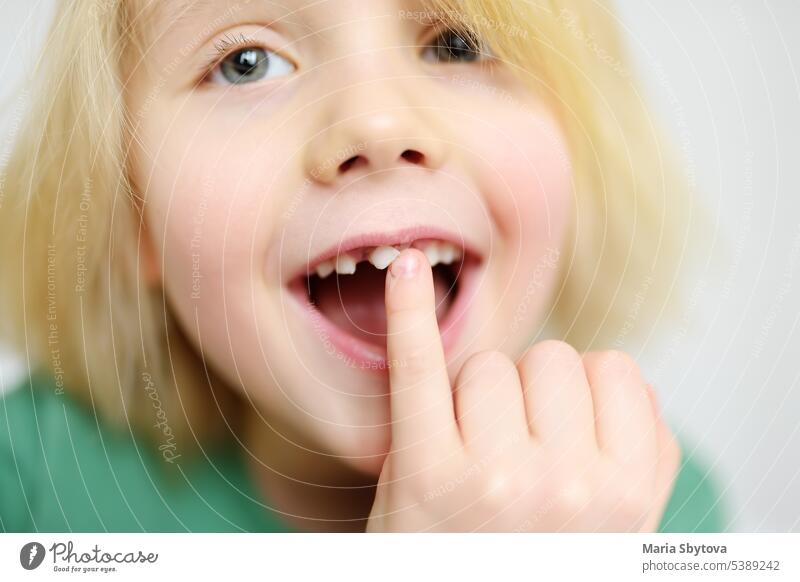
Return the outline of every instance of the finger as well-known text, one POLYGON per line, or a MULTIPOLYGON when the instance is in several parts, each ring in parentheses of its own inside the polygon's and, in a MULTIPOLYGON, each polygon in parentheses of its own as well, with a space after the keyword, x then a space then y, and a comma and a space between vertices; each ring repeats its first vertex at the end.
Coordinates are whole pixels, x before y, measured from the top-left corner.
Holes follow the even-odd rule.
POLYGON ((454 395, 457 422, 465 446, 482 455, 499 455, 529 437, 521 385, 516 367, 511 359, 499 352, 486 351, 472 355, 464 364, 457 377, 454 395))
POLYGON ((587 352, 583 357, 587 377, 589 381, 594 402, 595 422, 600 450, 609 454, 627 466, 636 467, 642 471, 647 471, 656 452, 655 419, 651 403, 637 365, 631 357, 621 351, 610 350, 599 352, 587 352))
POLYGON ((641 532, 654 532, 658 530, 673 491, 681 460, 681 452, 678 442, 673 433, 660 414, 656 393, 652 386, 648 384, 648 392, 653 409, 656 416, 656 438, 658 450, 657 459, 653 509, 641 532))
POLYGON ((523 387, 528 422, 534 436, 543 443, 568 448, 574 451, 592 452, 597 451, 593 405, 590 387, 584 372, 583 362, 579 353, 566 342, 547 340, 536 344, 528 350, 518 365, 523 387))
POLYGON ((454 415, 452 395, 436 315, 432 271, 427 259, 418 249, 406 249, 392 263, 386 278, 387 358, 390 363, 390 396, 392 431, 392 449, 398 453, 411 447, 418 458, 425 456, 439 458, 447 449, 460 441, 454 415))

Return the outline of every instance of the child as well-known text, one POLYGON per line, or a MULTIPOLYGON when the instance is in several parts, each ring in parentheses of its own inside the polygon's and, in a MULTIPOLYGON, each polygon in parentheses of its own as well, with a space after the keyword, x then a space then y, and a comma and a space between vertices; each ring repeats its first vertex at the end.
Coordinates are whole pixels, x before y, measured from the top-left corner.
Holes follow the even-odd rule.
POLYGON ((603 3, 466 0, 291 3, 213 0, 74 0, 60 5, 44 51, 33 108, 5 171, 2 201, 3 304, 11 337, 34 371, 24 386, 4 397, 0 419, 0 518, 6 531, 608 531, 699 531, 725 528, 716 493, 695 460, 680 451, 637 364, 619 349, 663 315, 679 313, 673 285, 692 224, 686 192, 671 171, 623 58, 613 15, 603 3))

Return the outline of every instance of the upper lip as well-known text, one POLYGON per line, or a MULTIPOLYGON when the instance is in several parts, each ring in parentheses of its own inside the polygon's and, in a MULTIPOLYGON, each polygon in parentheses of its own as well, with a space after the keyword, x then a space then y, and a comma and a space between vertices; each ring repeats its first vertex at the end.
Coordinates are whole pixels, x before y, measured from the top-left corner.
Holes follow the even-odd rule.
POLYGON ((308 260, 291 275, 290 279, 311 274, 317 265, 325 261, 353 250, 368 247, 407 245, 419 240, 433 239, 447 241, 461 249, 466 256, 472 256, 480 259, 481 255, 475 242, 467 240, 465 236, 447 229, 439 227, 426 225, 418 225, 393 231, 367 232, 351 236, 329 246, 322 251, 309 256, 308 260))

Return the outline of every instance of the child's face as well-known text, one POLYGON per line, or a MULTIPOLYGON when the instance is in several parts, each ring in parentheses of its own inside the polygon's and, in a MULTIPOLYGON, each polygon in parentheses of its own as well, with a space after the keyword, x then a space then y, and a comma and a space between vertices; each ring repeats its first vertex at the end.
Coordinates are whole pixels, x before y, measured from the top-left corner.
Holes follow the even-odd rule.
POLYGON ((446 241, 441 258, 452 263, 437 267, 439 322, 452 376, 467 356, 482 349, 502 349, 514 358, 526 347, 547 312, 560 263, 557 257, 572 213, 572 185, 565 141, 552 111, 504 64, 469 53, 470 46, 443 25, 438 32, 425 18, 421 4, 396 0, 258 2, 199 1, 180 18, 170 15, 182 2, 161 3, 144 60, 132 74, 126 106, 138 127, 132 176, 143 197, 156 271, 178 320, 207 363, 247 394, 266 416, 290 423, 308 439, 363 470, 378 472, 388 445, 388 376, 384 354, 383 271, 368 262, 374 247, 446 241), (338 253, 342 274, 313 275, 320 261, 338 253), (347 255, 358 261, 356 274, 347 274, 347 255), (214 60, 215 43, 229 56, 214 60))

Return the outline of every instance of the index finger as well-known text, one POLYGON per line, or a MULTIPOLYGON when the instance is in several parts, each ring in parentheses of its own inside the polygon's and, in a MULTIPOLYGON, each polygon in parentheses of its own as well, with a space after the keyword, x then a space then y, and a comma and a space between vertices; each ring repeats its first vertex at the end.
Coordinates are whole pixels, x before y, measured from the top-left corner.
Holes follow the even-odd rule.
POLYGON ((387 324, 387 358, 389 365, 390 397, 392 429, 392 449, 397 452, 413 447, 415 455, 434 455, 437 459, 456 442, 460 442, 455 418, 452 394, 436 314, 432 270, 423 253, 416 249, 410 248, 403 251, 390 266, 386 279, 385 300, 387 324))

